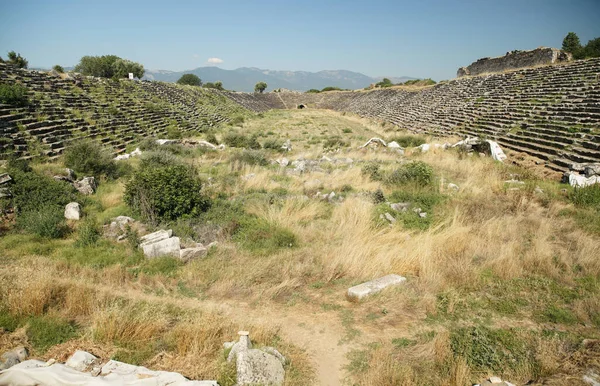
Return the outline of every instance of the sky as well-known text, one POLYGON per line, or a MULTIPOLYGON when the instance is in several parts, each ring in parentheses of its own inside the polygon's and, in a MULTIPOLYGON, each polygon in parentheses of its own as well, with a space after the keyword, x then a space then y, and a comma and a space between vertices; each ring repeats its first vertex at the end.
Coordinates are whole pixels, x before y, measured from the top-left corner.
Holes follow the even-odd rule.
POLYGON ((147 1, 81 0, 0 0, 0 56, 5 58, 8 51, 14 50, 29 60, 30 67, 49 68, 58 63, 64 67, 76 65, 82 56, 111 54, 142 63, 146 69, 180 71, 211 65, 226 69, 245 67, 291 71, 350 70, 373 76, 408 76, 438 80, 455 78, 458 67, 467 65, 481 57, 498 56, 515 49, 524 50, 541 46, 560 47, 564 36, 571 31, 576 32, 583 44, 600 35, 600 0, 473 0, 455 1, 445 0, 299 1, 279 0, 147 1))

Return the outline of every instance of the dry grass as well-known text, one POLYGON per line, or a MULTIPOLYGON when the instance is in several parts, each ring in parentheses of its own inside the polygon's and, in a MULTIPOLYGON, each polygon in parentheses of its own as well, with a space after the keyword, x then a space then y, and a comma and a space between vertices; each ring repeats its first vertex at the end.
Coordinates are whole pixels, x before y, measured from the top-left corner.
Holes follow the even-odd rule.
MULTIPOLYGON (((78 322, 80 337, 48 351, 54 356, 62 349, 93 347, 104 357, 123 351, 128 355, 147 350, 140 362, 150 367, 178 371, 192 378, 218 378, 224 371, 222 342, 235 339, 237 329, 250 329, 253 339, 260 344, 274 345, 292 359, 288 384, 304 384, 327 351, 287 339, 288 321, 311 326, 316 319, 328 321, 336 335, 323 338, 338 343, 348 331, 356 331, 353 344, 378 342, 360 362, 360 371, 350 371, 350 382, 362 385, 416 385, 420 384, 463 385, 484 379, 471 362, 452 351, 451 342, 458 326, 477 326, 490 319, 495 328, 527 327, 541 334, 549 326, 577 337, 597 337, 599 307, 600 237, 581 230, 562 211, 569 205, 559 198, 544 201, 533 192, 535 181, 513 192, 504 185, 512 173, 523 173, 487 159, 436 149, 424 154, 408 150, 406 160, 421 160, 433 166, 438 178, 429 191, 446 198, 435 206, 435 219, 425 231, 377 222, 376 207, 369 193, 381 188, 388 198, 393 191, 409 188, 389 186, 360 173, 363 161, 378 161, 386 172, 407 161, 394 153, 356 148, 374 135, 383 137, 394 128, 328 111, 268 112, 265 119, 250 120, 242 128, 249 134, 274 130, 273 137, 292 138, 294 149, 291 154, 267 153, 270 158, 352 158, 353 164, 322 165, 324 170, 292 175, 275 166, 231 166, 229 152, 211 153, 188 160, 200 168, 202 176, 214 178, 206 193, 231 199, 246 198, 244 212, 291 231, 299 240, 296 248, 283 248, 258 256, 224 236, 208 257, 174 269, 170 274, 144 272, 145 262, 124 263, 95 268, 68 262, 57 255, 13 243, 0 273, 0 306, 12 315, 24 317, 50 314, 78 322), (348 304, 342 299, 347 286, 392 273, 408 276, 407 286, 385 291, 361 304, 348 304), (325 153, 315 137, 323 138, 338 134, 353 145, 333 153, 325 153), (330 203, 312 198, 317 191, 339 194, 350 186, 341 202, 330 203), (399 335, 417 343, 399 348, 390 342, 399 335), (430 340, 417 338, 430 330, 436 333, 430 340), (449 181, 460 186, 458 193, 446 188, 449 181), (312 361, 298 346, 314 351, 312 361), (548 316, 547 309, 555 305, 558 311, 548 316), (528 302, 514 305, 521 298, 528 302)), ((509 374, 518 379, 540 379, 575 375, 593 355, 570 346, 567 337, 535 340, 536 358, 509 374)), ((122 183, 107 184, 97 197, 104 210, 96 215, 105 217, 122 207, 122 183)), ((0 349, 8 348, 15 341, 28 341, 22 330, 0 336, 0 349)), ((55 243, 53 248, 68 248, 71 239, 55 243)), ((350 350, 350 345, 343 343, 338 350, 350 350)))

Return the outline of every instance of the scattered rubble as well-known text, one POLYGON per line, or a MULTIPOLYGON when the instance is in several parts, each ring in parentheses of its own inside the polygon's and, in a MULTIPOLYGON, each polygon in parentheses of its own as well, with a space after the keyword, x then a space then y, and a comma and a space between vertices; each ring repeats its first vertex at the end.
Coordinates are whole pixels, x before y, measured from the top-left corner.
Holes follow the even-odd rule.
POLYGON ((121 160, 125 160, 135 156, 138 156, 142 154, 142 151, 138 148, 135 149, 135 150, 130 153, 127 153, 121 154, 115 157, 114 160, 118 161, 121 160))
POLYGON ((200 147, 207 148, 213 150, 221 150, 225 149, 226 146, 224 144, 216 145, 204 140, 199 140, 185 139, 181 141, 181 145, 188 147, 200 147))
POLYGON ((215 243, 212 243, 207 247, 200 243, 191 243, 187 244, 181 241, 179 237, 174 237, 171 229, 167 230, 160 230, 146 235, 140 238, 140 242, 139 247, 143 250, 144 254, 147 258, 153 258, 166 256, 170 256, 178 258, 185 262, 188 262, 194 259, 201 258, 207 255, 208 251, 215 243))
POLYGON ((360 300, 368 296, 379 292, 385 288, 392 286, 398 285, 406 282, 406 278, 402 276, 394 274, 391 274, 386 276, 366 282, 356 286, 349 288, 347 292, 347 297, 351 300, 360 300))
POLYGON ((461 148, 469 153, 474 151, 479 153, 490 154, 494 160, 502 162, 507 159, 507 157, 497 142, 489 140, 483 140, 477 137, 468 137, 450 146, 453 147, 457 147, 461 148))

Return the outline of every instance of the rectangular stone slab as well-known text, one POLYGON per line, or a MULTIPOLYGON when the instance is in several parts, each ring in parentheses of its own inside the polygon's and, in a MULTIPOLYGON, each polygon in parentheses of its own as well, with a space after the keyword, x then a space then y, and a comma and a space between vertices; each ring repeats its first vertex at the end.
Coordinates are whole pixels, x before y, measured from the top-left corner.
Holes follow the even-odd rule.
POLYGON ((172 230, 170 229, 168 230, 160 230, 146 235, 140 238, 140 246, 142 246, 146 244, 150 244, 170 238, 172 235, 172 230))
POLYGON ((163 240, 148 244, 143 244, 142 247, 144 254, 147 258, 154 258, 164 256, 173 256, 179 258, 180 250, 180 239, 177 237, 171 237, 163 240))
POLYGON ((351 299, 356 300, 360 300, 368 296, 379 292, 385 288, 390 286, 402 284, 406 281, 406 278, 399 275, 394 274, 390 274, 361 284, 348 289, 347 296, 351 299))

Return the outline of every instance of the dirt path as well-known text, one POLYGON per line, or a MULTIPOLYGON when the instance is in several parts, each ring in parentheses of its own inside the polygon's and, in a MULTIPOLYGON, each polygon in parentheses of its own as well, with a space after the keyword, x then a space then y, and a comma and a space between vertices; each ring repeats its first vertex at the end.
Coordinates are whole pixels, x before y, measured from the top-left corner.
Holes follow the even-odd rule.
MULTIPOLYGON (((311 358, 317 381, 319 385, 328 386, 342 385, 345 375, 345 368, 347 364, 347 355, 350 350, 360 347, 361 343, 377 339, 376 335, 371 332, 364 331, 360 338, 348 343, 342 343, 345 331, 337 314, 323 311, 312 306, 296 306, 292 308, 286 307, 276 304, 271 304, 254 307, 244 302, 204 300, 158 296, 145 293, 139 290, 130 288, 125 292, 120 292, 120 296, 125 296, 133 299, 146 301, 152 303, 167 303, 189 309, 214 310, 238 322, 251 324, 254 320, 263 323, 266 319, 269 324, 281 327, 280 333, 285 340, 305 350, 311 358)), ((96 290, 111 294, 115 294, 115 289, 108 286, 94 286, 96 290)))

